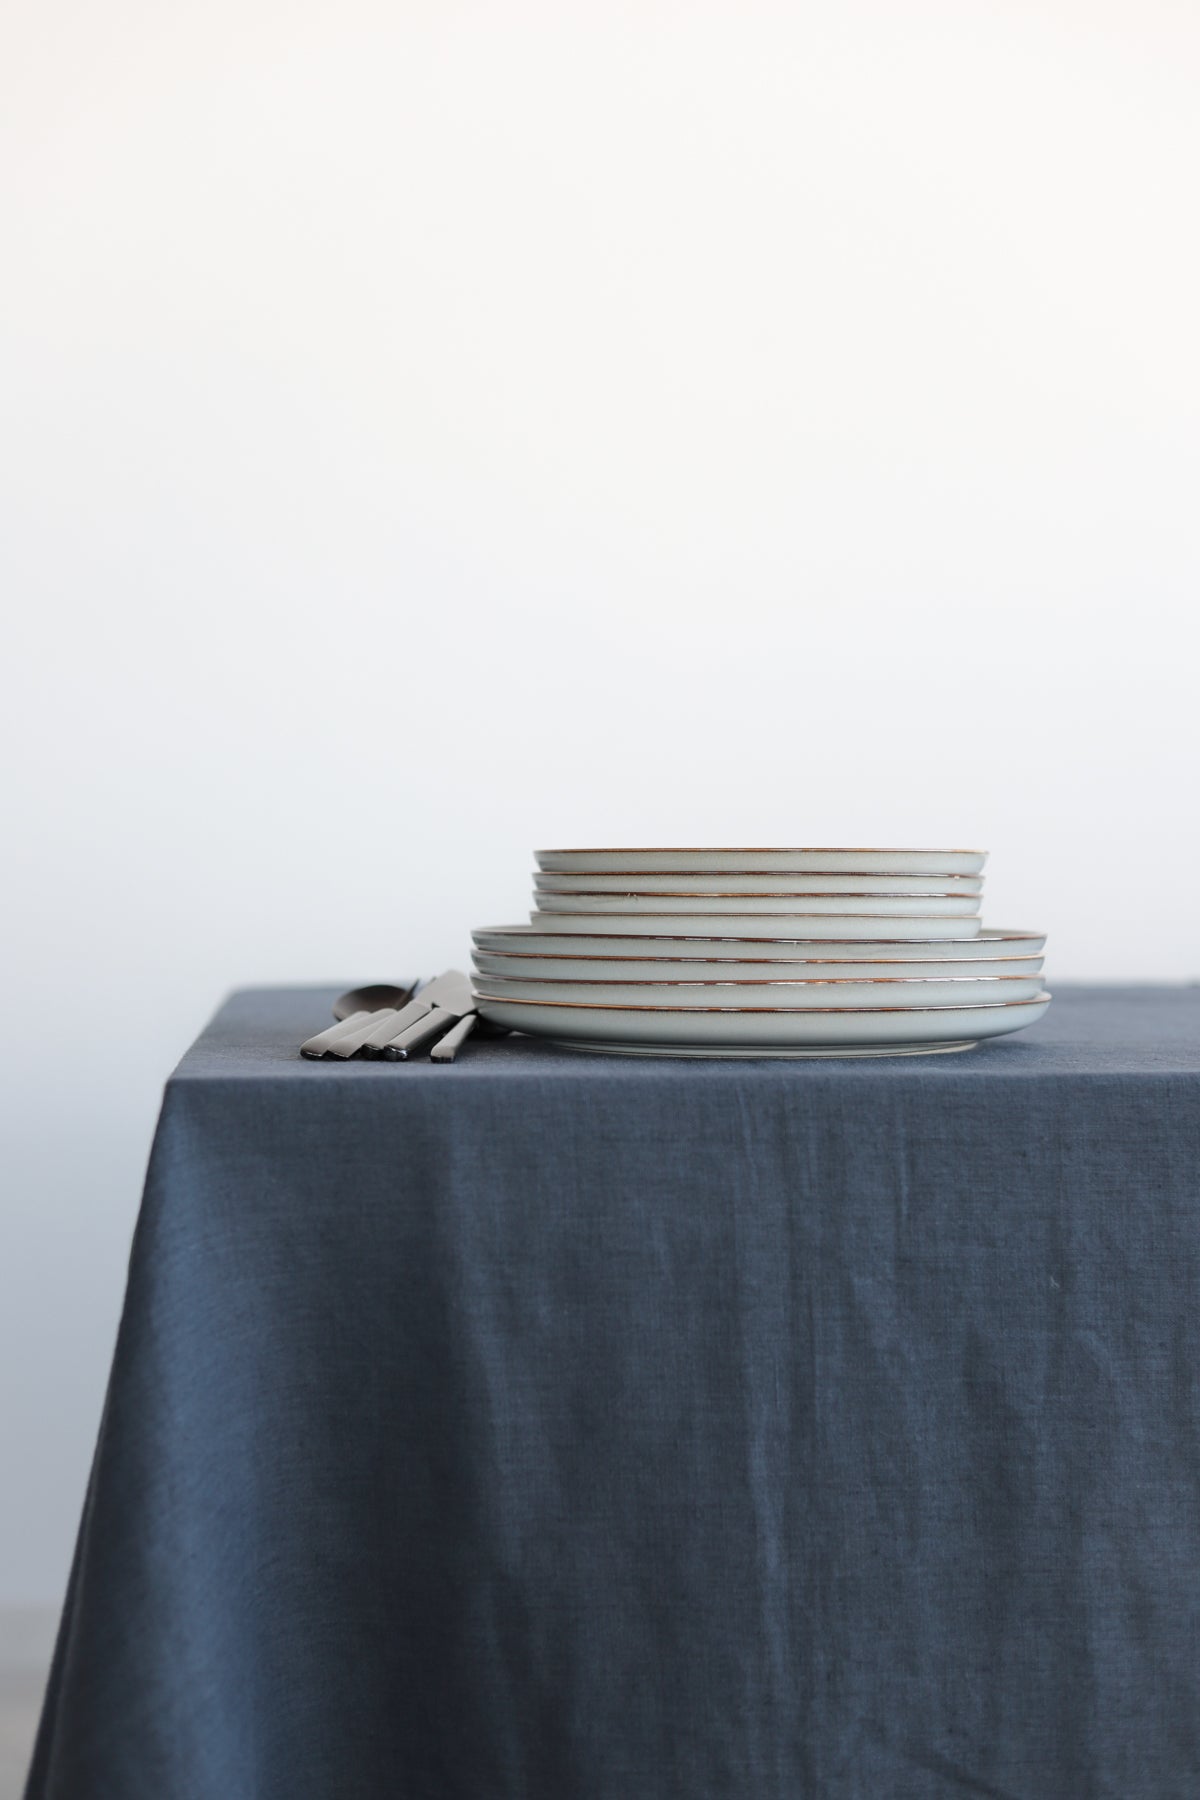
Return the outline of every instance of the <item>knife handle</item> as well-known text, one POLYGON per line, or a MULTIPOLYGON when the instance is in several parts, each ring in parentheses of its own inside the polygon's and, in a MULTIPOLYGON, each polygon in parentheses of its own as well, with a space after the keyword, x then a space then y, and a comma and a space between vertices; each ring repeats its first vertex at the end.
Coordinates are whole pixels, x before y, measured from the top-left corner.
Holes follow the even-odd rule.
POLYGON ((300 1055, 310 1058, 319 1058, 325 1055, 344 1034, 352 1032, 368 1019, 373 1019, 375 1015, 364 1009, 352 1014, 305 1041, 300 1048, 300 1055))
POLYGON ((398 1009, 391 1020, 380 1020, 367 1038, 363 1048, 368 1059, 381 1057, 387 1043, 398 1034, 427 1015, 434 1003, 416 996, 403 1007, 398 1009))
POLYGON ((435 1044, 430 1051, 430 1061, 451 1062, 455 1059, 458 1050, 477 1024, 479 1015, 473 1012, 466 1015, 435 1044))
POLYGON ((348 1058, 355 1055, 361 1048, 369 1057, 376 1046, 382 1046, 410 1024, 414 1023, 428 1012, 430 1004, 415 1000, 399 1008, 387 1008, 371 1013, 351 1032, 345 1033, 331 1045, 331 1054, 341 1058, 348 1058))
POLYGON ((383 1055, 390 1060, 404 1060, 412 1051, 432 1038, 437 1037, 455 1024, 462 1015, 434 1005, 424 1018, 411 1025, 386 1044, 383 1055))

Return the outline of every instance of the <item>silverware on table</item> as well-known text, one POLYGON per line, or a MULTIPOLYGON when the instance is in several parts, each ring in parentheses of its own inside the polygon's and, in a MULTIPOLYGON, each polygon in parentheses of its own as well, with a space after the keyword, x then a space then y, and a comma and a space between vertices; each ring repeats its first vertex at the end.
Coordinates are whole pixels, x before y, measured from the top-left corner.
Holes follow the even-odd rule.
POLYGON ((459 984, 468 981, 459 971, 451 970, 421 985, 405 1005, 390 1013, 379 1013, 372 1021, 366 1021, 333 1047, 333 1054, 343 1057, 362 1052, 368 1059, 385 1055, 386 1046, 410 1027, 425 1019, 435 1008, 443 994, 459 995, 459 984))
POLYGON ((459 970, 449 970, 420 991, 418 999, 429 1003, 426 1014, 414 1022, 409 1023, 382 1046, 382 1053, 388 1060, 404 1060, 416 1049, 435 1037, 440 1037, 465 1017, 475 1013, 475 1002, 469 978, 459 970))
POLYGON ((479 1016, 475 1011, 461 1017, 458 1023, 434 1044, 430 1052, 430 1060, 438 1062, 453 1062, 459 1048, 479 1022, 479 1016))
POLYGON ((420 987, 379 984, 349 991, 334 1002, 335 1024, 302 1044, 301 1055, 315 1059, 331 1056, 345 1061, 360 1054, 406 1061, 412 1052, 435 1040, 430 1060, 451 1062, 478 1020, 469 978, 459 970, 448 970, 420 987))
POLYGON ((380 1056, 383 1046, 408 1026, 425 1017, 431 1009, 433 1003, 418 994, 408 999, 406 1003, 371 1014, 337 1039, 330 1047, 330 1054, 341 1059, 348 1059, 362 1053, 368 1058, 380 1056))
POLYGON ((415 981, 403 985, 391 984, 373 984, 350 990, 336 999, 332 1008, 336 1023, 301 1044, 300 1054, 308 1058, 317 1059, 327 1054, 342 1036, 360 1029, 368 1019, 374 1020, 384 1008, 392 1014, 410 998, 416 985, 415 981))

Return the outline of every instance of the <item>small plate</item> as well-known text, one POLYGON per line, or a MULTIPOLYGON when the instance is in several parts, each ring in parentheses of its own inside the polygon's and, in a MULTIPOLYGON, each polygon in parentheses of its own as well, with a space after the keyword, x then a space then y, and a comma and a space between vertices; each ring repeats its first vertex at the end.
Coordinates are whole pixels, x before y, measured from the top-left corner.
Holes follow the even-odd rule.
POLYGON ((982 893, 982 877, 924 875, 860 874, 820 872, 798 874, 787 881, 772 872, 710 871, 702 873, 540 873, 535 875, 535 888, 540 892, 580 892, 629 894, 634 896, 696 894, 777 894, 783 886, 790 893, 818 894, 964 897, 982 893))
POLYGON ((820 946, 824 954, 813 959, 760 956, 728 956, 714 957, 638 955, 636 942, 627 954, 566 954, 496 953, 477 948, 474 953, 475 970, 483 977, 580 981, 700 980, 705 981, 782 981, 802 979, 947 979, 1030 977, 1040 974, 1044 960, 1041 956, 987 957, 980 953, 977 959, 935 959, 849 960, 849 951, 858 951, 860 945, 845 946, 846 960, 835 959, 836 945, 820 946))
POLYGON ((852 916, 827 914, 673 913, 636 915, 616 914, 534 912, 529 917, 539 930, 570 935, 577 931, 586 934, 600 930, 626 936, 767 936, 783 932, 798 935, 819 932, 826 939, 863 939, 877 941, 881 938, 962 939, 977 937, 982 925, 978 918, 960 918, 852 916))
POLYGON ((754 980, 650 979, 627 981, 488 976, 477 972, 472 982, 478 1000, 552 1002, 617 1006, 709 1009, 716 1008, 918 1008, 1006 1003, 1038 998, 1044 987, 1041 975, 974 978, 793 978, 781 981, 754 980))
POLYGON ((967 917, 979 913, 979 896, 947 897, 875 895, 811 894, 792 892, 753 894, 660 894, 644 896, 624 894, 570 893, 545 891, 534 894, 535 905, 545 914, 606 913, 653 917, 665 914, 770 914, 896 917, 967 917))
POLYGON ((869 848, 618 848, 547 850, 535 852, 538 867, 545 871, 584 872, 664 871, 761 870, 784 873, 835 871, 871 874, 917 874, 976 875, 982 871, 988 853, 974 850, 912 850, 869 848))
MULTIPOLYGON (((584 921, 559 918, 547 926, 523 924, 477 928, 471 935, 478 950, 506 954, 584 957, 749 959, 893 963, 929 960, 937 962, 1004 957, 1041 957, 1046 941, 1045 934, 1014 930, 982 929, 964 942, 913 934, 901 939, 891 920, 880 940, 833 939, 827 934, 795 935, 785 930, 787 921, 773 918, 754 923, 739 918, 733 931, 710 932, 711 920, 689 921, 686 936, 639 929, 632 943, 628 931, 614 931, 611 919, 597 920, 589 931, 584 921), (748 931, 748 923, 764 927, 748 931)), ((826 920, 800 922, 806 926, 824 927, 826 920)))
POLYGON ((548 1038, 572 1048, 647 1055, 720 1056, 789 1056, 887 1054, 911 1054, 969 1048, 974 1042, 1020 1030, 1043 1017, 1052 997, 1044 993, 1039 999, 1005 1004, 934 1008, 711 1010, 602 1006, 486 1000, 479 1001, 480 1016, 510 1029, 548 1038))

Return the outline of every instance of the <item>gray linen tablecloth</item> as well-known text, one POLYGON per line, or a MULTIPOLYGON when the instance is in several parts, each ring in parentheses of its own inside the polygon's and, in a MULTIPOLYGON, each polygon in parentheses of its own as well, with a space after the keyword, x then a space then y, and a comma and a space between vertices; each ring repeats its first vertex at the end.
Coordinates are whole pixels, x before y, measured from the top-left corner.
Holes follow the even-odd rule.
POLYGON ((953 1057, 883 1061, 720 1063, 589 1058, 523 1040, 470 1044, 454 1067, 302 1063, 295 1047, 328 1017, 330 991, 254 991, 230 999, 169 1083, 151 1160, 112 1375, 29 1795, 36 1800, 620 1800, 1197 1800, 1200 1781, 1200 989, 1065 990, 1030 1034, 953 1057))

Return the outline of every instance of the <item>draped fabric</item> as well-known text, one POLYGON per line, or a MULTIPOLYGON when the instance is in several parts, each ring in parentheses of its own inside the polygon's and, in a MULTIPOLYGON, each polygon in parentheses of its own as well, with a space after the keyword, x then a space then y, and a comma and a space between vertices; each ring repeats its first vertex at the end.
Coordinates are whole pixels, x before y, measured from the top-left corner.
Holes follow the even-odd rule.
POLYGON ((962 1055, 851 1062, 707 1062, 587 1057, 523 1039, 469 1042, 454 1066, 305 1063, 296 1046, 329 1019, 327 990, 240 992, 224 1006, 167 1086, 132 1251, 126 1302, 27 1800, 1196 1800, 1200 1785, 1200 989, 1081 988, 1060 991, 1042 1025, 962 1055))

